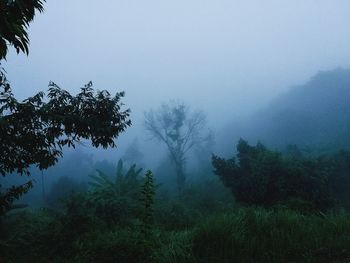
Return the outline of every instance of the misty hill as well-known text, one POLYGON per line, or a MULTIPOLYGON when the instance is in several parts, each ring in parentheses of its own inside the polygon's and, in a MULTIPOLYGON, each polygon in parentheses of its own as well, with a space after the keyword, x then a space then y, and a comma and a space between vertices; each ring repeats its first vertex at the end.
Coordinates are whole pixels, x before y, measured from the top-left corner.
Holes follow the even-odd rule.
POLYGON ((350 70, 336 69, 336 70, 320 72, 309 80, 306 84, 293 88, 288 92, 280 96, 271 102, 269 106, 256 114, 245 124, 241 127, 240 136, 252 140, 260 140, 268 145, 280 148, 290 144, 294 144, 311 149, 321 151, 331 150, 341 148, 350 148, 350 70))

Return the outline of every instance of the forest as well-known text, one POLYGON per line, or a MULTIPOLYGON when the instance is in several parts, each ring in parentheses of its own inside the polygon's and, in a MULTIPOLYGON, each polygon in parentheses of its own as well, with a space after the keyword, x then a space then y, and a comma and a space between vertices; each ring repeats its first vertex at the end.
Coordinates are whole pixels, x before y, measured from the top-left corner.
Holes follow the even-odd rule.
MULTIPOLYGON (((14 67, 9 61, 21 56, 31 59, 30 27, 40 16, 53 15, 49 1, 39 0, 0 1, 0 263, 44 262, 197 263, 254 262, 278 263, 282 262, 341 263, 350 262, 350 136, 350 69, 339 67, 317 71, 298 83, 268 98, 267 102, 249 110, 234 100, 234 92, 229 96, 233 103, 225 108, 215 102, 215 96, 223 90, 210 90, 209 100, 201 93, 196 93, 193 100, 184 100, 191 95, 190 89, 185 97, 165 97, 152 95, 148 97, 138 93, 136 101, 128 100, 128 92, 111 89, 99 89, 90 81, 79 89, 65 89, 50 80, 46 91, 30 89, 30 97, 17 91, 17 81, 12 72, 14 67), (139 107, 143 102, 146 106, 141 111, 139 107)), ((95 76, 108 74, 102 70, 95 76)), ((37 55, 34 42, 33 57, 37 55)))

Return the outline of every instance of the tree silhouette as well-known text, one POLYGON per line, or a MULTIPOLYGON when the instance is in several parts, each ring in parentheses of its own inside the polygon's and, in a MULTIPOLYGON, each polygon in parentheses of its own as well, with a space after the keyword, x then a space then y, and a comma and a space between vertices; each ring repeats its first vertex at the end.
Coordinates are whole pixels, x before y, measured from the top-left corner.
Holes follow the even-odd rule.
POLYGON ((43 12, 43 3, 46 1, 38 0, 1 0, 0 3, 0 60, 5 59, 8 51, 8 46, 12 46, 16 49, 17 53, 22 52, 28 55, 29 51, 29 46, 28 48, 29 40, 27 30, 29 26, 29 23, 33 21, 36 11, 43 12))
POLYGON ((157 111, 151 110, 145 113, 145 127, 154 138, 165 144, 170 155, 171 160, 174 162, 176 170, 177 182, 179 193, 181 193, 184 187, 186 179, 185 172, 185 163, 188 152, 195 146, 201 144, 206 138, 204 131, 206 120, 204 113, 200 111, 195 112, 191 112, 188 106, 180 102, 169 102, 171 103, 161 105, 157 111))
MULTIPOLYGON (((123 104, 119 101, 124 95, 123 91, 113 96, 106 90, 94 91, 91 82, 84 86, 78 94, 74 96, 50 81, 47 97, 42 91, 23 101, 18 101, 13 95, 10 83, 6 78, 5 71, 0 64, 0 174, 4 176, 10 173, 30 174, 29 170, 30 166, 35 165, 42 170, 54 165, 62 155, 63 146, 73 147, 82 140, 90 140, 94 147, 116 147, 115 139, 131 124, 129 117, 129 109, 121 110, 123 104)), ((5 59, 8 51, 8 45, 14 47, 16 51, 28 54, 28 45, 29 41, 27 31, 29 24, 33 19, 36 11, 43 11, 43 1, 27 0, 20 0, 12 1, 0 1, 0 60, 5 59)), ((20 186, 13 186, 5 191, 0 187, 0 214, 4 213, 11 208, 12 202, 26 192, 32 187, 32 180, 20 186)))

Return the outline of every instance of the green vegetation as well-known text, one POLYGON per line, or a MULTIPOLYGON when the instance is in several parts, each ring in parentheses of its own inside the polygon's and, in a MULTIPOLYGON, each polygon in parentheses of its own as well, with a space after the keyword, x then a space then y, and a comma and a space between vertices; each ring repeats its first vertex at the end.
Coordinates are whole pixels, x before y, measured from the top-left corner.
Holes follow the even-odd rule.
POLYGON ((0 8, 1 12, 0 21, 0 60, 5 59, 8 52, 8 46, 13 46, 17 53, 22 52, 28 54, 29 52, 29 39, 27 31, 29 26, 29 23, 33 21, 36 11, 43 12, 43 3, 46 1, 36 0, 18 0, 14 1, 0 1, 0 8))
POLYGON ((319 209, 323 210, 332 206, 331 190, 329 181, 331 173, 329 168, 332 168, 320 159, 298 158, 285 158, 280 153, 269 150, 260 143, 255 146, 250 146, 245 140, 240 140, 237 146, 237 156, 238 162, 237 164, 234 157, 228 161, 213 155, 213 164, 215 171, 226 186, 232 190, 237 202, 249 205, 263 206, 268 207, 279 204, 285 204, 298 202, 312 209, 319 209))
MULTIPOLYGON (((123 91, 113 96, 106 90, 94 91, 91 81, 82 88, 78 94, 74 96, 54 83, 50 81, 47 96, 42 91, 22 101, 18 101, 15 97, 11 86, 1 65, 2 59, 6 59, 8 51, 8 46, 13 46, 17 52, 29 53, 28 47, 29 41, 27 31, 30 23, 33 19, 36 11, 43 12, 43 1, 38 0, 22 1, 2 1, 0 3, 0 135, 0 175, 4 176, 13 173, 30 175, 30 167, 35 166, 42 170, 54 165, 63 154, 63 146, 74 147, 83 140, 90 140, 93 147, 116 147, 115 139, 131 124, 129 117, 130 109, 122 110, 123 105, 120 100, 124 95, 123 91)), ((5 189, 0 185, 0 214, 4 214, 12 208, 13 201, 19 198, 34 185, 31 180, 23 184, 5 189)))
POLYGON ((136 226, 122 227, 116 225, 111 228, 102 227, 101 221, 94 219, 92 215, 86 216, 82 209, 78 209, 71 204, 63 214, 56 214, 51 211, 31 212, 23 212, 10 215, 6 221, 6 228, 11 230, 3 230, 0 245, 2 260, 6 262, 154 262, 191 262, 195 263, 204 262, 350 262, 350 216, 346 214, 310 214, 306 215, 298 212, 286 210, 271 210, 251 208, 239 208, 212 216, 205 220, 201 220, 194 226, 187 229, 167 231, 158 226, 152 227, 152 235, 145 239, 140 228, 136 226))
POLYGON ((350 69, 337 68, 332 70, 321 71, 304 84, 292 88, 287 92, 275 98, 264 108, 256 112, 251 118, 242 120, 242 123, 236 123, 229 129, 227 134, 223 137, 224 141, 227 136, 236 140, 241 136, 251 141, 262 140, 264 144, 282 149, 289 144, 297 144, 304 151, 312 152, 316 155, 332 150, 349 149, 350 145, 349 135, 350 131, 350 107, 347 99, 350 95, 350 69), (237 130, 241 130, 239 134, 235 134, 237 130))
POLYGON ((293 212, 286 210, 272 211, 274 210, 255 209, 251 208, 249 209, 241 209, 228 213, 210 218, 194 230, 192 241, 193 257, 199 262, 349 262, 350 258, 350 242, 349 238, 350 232, 350 215, 333 215, 315 214, 303 215, 297 212, 293 212))
MULTIPOLYGON (((67 193, 61 206, 54 206, 43 209, 35 210, 28 208, 11 212, 2 218, 0 233, 0 253, 2 261, 7 262, 177 262, 185 263, 226 262, 350 262, 350 215, 347 211, 341 188, 350 179, 346 178, 349 153, 344 151, 314 159, 292 155, 285 156, 279 153, 269 150, 262 145, 252 146, 242 140, 238 144, 238 163, 213 156, 213 163, 217 173, 226 186, 231 189, 238 203, 230 202, 219 179, 188 185, 179 198, 176 192, 172 195, 168 195, 154 181, 154 177, 151 171, 147 171, 144 176, 141 168, 137 169, 135 164, 128 167, 120 159, 113 174, 105 173, 101 170, 90 176, 89 187, 86 189, 76 186, 79 191, 67 193), (241 181, 244 175, 254 189, 244 188, 247 194, 260 189, 259 195, 243 195, 241 181), (301 187, 297 192, 288 192, 295 187, 293 179, 286 185, 282 182, 294 176, 301 187), (271 187, 266 192, 266 181, 270 182, 271 187), (336 199, 335 191, 339 201, 329 202, 328 199, 336 199), (312 187, 307 190, 301 186, 312 187), (325 167, 329 168, 325 175, 325 167)), ((75 183, 64 181, 67 185, 75 183)))
POLYGON ((324 155, 317 157, 304 157, 296 148, 288 155, 284 156, 279 152, 269 150, 259 142, 256 146, 251 146, 245 141, 241 139, 237 146, 237 164, 235 157, 228 160, 213 155, 212 160, 215 172, 226 186, 231 189, 236 201, 244 205, 253 205, 266 207, 279 206, 285 206, 291 209, 310 211, 326 211, 330 209, 334 209, 337 205, 343 207, 347 207, 349 200, 347 191, 350 181, 349 172, 350 152, 344 150, 332 154, 324 155))
MULTIPOLYGON (((137 167, 135 161, 139 162, 143 156, 136 139, 126 150, 124 160, 120 159, 115 167, 106 161, 93 164, 93 157, 81 154, 78 158, 70 160, 56 171, 61 176, 47 188, 43 174, 41 174, 42 203, 17 204, 13 203, 33 187, 34 179, 21 184, 13 180, 14 186, 5 189, 0 184, 0 262, 97 262, 140 263, 221 263, 238 262, 295 263, 350 262, 350 151, 339 149, 350 145, 347 137, 350 132, 348 103, 350 78, 348 72, 338 70, 327 74, 320 74, 307 84, 308 89, 299 89, 287 100, 282 98, 273 110, 262 111, 263 117, 254 120, 254 128, 259 127, 259 137, 275 140, 275 145, 287 142, 302 145, 303 150, 292 144, 285 153, 269 149, 260 143, 253 146, 241 139, 238 143, 236 156, 228 159, 212 155, 212 167, 208 157, 213 149, 213 136, 206 128, 206 120, 203 112, 191 112, 188 106, 182 103, 163 104, 157 111, 151 110, 145 114, 145 129, 165 147, 169 156, 157 174, 137 167), (174 183, 164 182, 158 184, 158 178, 174 177, 174 183), (311 145, 324 147, 321 151, 314 147, 307 155, 304 148, 311 145), (197 159, 196 173, 190 170, 188 163, 193 164, 193 159, 197 159), (337 92, 331 89, 337 81, 341 83, 337 92), (93 166, 95 172, 86 179, 93 166)), ((29 54, 28 27, 37 12, 42 12, 44 0, 18 0, 14 1, 0 1, 0 174, 7 178, 16 173, 30 175, 55 165, 62 156, 64 146, 71 147, 88 139, 94 147, 116 147, 116 138, 131 125, 129 109, 122 110, 123 91, 113 96, 105 90, 95 92, 90 81, 75 97, 50 81, 47 97, 42 91, 23 101, 16 100, 1 64, 11 46, 19 53, 29 54)), ((51 177, 55 172, 48 170, 51 177)))

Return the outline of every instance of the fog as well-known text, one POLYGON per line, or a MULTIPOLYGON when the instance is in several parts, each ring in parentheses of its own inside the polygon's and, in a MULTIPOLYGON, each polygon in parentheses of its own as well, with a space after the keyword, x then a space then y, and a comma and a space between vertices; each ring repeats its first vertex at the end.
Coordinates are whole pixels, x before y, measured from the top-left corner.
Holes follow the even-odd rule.
POLYGON ((40 9, 42 0, 0 1, 0 262, 350 262, 350 0, 48 0, 43 2, 44 13, 35 13, 34 21, 29 21, 29 55, 16 54, 11 36, 25 32, 20 30, 22 19, 30 17, 30 9, 40 9), (51 80, 69 94, 54 88, 42 99, 39 95, 22 103, 15 102, 47 90, 51 80), (125 91, 121 101, 97 91, 107 90, 113 95, 125 91), (80 88, 92 80, 94 91, 82 92, 80 88), (28 4, 28 15, 21 13, 28 4))
MULTIPOLYGON (((133 124, 119 139, 119 153, 137 136, 142 143, 149 142, 143 124, 144 112, 172 99, 182 100, 192 108, 203 110, 207 115, 208 125, 217 136, 223 128, 254 113, 268 105, 270 101, 294 86, 305 83, 320 70, 328 70, 340 67, 347 68, 350 64, 350 33, 349 1, 304 0, 292 1, 235 1, 223 0, 211 1, 205 0, 179 1, 105 1, 60 0, 45 3, 45 13, 37 15, 29 30, 30 44, 30 56, 18 55, 13 51, 8 57, 5 66, 16 95, 25 98, 40 90, 45 90, 50 79, 69 91, 77 92, 80 87, 92 80, 96 89, 106 89, 112 92, 125 91, 127 96, 122 100, 132 112, 131 117, 133 124)), ((93 151, 102 153, 106 157, 106 151, 93 151)))

